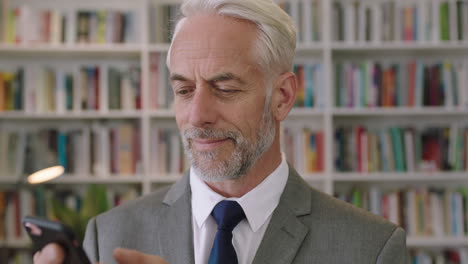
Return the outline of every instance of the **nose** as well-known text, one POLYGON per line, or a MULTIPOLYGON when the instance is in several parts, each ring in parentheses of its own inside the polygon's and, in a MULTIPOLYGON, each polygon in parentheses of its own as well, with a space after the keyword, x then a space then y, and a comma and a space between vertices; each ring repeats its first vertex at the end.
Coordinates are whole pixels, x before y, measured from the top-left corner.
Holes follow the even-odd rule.
POLYGON ((201 128, 202 127, 213 125, 216 121, 218 114, 216 107, 216 99, 212 92, 208 84, 201 84, 196 87, 193 97, 191 101, 191 107, 189 117, 189 121, 192 126, 201 128))

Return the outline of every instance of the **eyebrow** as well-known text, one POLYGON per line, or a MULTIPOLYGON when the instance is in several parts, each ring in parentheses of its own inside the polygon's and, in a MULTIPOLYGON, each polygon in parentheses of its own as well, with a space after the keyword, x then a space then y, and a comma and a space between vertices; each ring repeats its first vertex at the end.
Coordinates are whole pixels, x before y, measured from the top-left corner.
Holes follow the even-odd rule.
MULTIPOLYGON (((208 82, 213 83, 227 81, 233 80, 238 82, 241 84, 245 84, 245 81, 232 73, 227 72, 223 72, 215 75, 207 80, 208 82)), ((170 75, 170 81, 189 81, 189 79, 180 74, 175 73, 170 75)))
POLYGON ((178 74, 171 74, 170 79, 170 81, 188 81, 188 79, 183 76, 184 75, 178 74))
POLYGON ((233 80, 238 82, 241 84, 245 84, 245 81, 232 73, 226 72, 222 72, 224 73, 220 73, 208 79, 208 82, 213 83, 227 81, 233 80))

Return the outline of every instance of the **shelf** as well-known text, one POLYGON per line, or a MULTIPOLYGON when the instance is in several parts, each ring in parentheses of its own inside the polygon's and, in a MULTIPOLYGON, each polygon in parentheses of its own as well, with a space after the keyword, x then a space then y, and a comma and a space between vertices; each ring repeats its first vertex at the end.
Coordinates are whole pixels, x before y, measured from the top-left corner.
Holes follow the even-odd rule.
POLYGON ((299 108, 292 108, 292 109, 288 117, 289 118, 293 118, 308 117, 306 118, 313 117, 320 117, 324 115, 325 111, 323 109, 313 108, 309 108, 301 107, 299 108))
POLYGON ((312 183, 320 183, 324 181, 325 181, 326 177, 327 176, 323 173, 299 173, 303 178, 306 181, 312 183))
POLYGON ((151 183, 173 183, 177 181, 183 177, 183 174, 152 174, 149 179, 151 183))
POLYGON ((0 119, 26 120, 33 119, 53 119, 57 120, 68 119, 136 119, 141 117, 142 111, 138 110, 131 111, 107 111, 109 112, 93 111, 68 112, 60 113, 26 113, 22 111, 10 111, 0 112, 0 119))
POLYGON ((405 116, 468 116, 468 109, 460 109, 453 107, 376 107, 374 108, 335 108, 332 112, 334 116, 400 116, 398 117, 405 116))
POLYGON ((155 52, 164 53, 168 52, 170 45, 169 43, 159 43, 157 44, 149 44, 148 50, 151 52, 155 52))
POLYGON ((141 175, 129 175, 131 176, 123 175, 101 175, 94 177, 74 175, 65 175, 46 183, 49 184, 138 184, 142 182, 143 176, 141 175))
POLYGON ((366 52, 364 53, 375 52, 387 51, 394 52, 442 52, 468 52, 468 42, 458 42, 447 42, 445 43, 441 42, 437 43, 431 42, 379 42, 381 43, 373 42, 364 42, 354 43, 338 42, 334 42, 331 46, 332 51, 337 52, 366 52))
POLYGON ((21 182, 18 179, 18 177, 2 176, 0 176, 0 183, 3 184, 10 184, 8 185, 14 184, 18 184, 21 182))
POLYGON ((405 172, 401 173, 395 172, 388 172, 366 173, 357 173, 353 172, 351 173, 334 173, 333 180, 337 182, 351 182, 349 181, 358 182, 431 182, 438 181, 436 182, 445 181, 468 181, 468 172, 405 172))
MULTIPOLYGON (((106 184, 138 184, 142 183, 143 179, 143 175, 101 175, 93 177, 94 176, 69 175, 65 175, 45 183, 43 184, 106 184)), ((0 183, 3 184, 13 185, 14 184, 27 184, 25 180, 21 181, 18 181, 18 179, 13 177, 6 177, 0 176, 0 183)))
POLYGON ((409 237, 411 236, 407 237, 407 246, 410 247, 435 247, 439 248, 444 247, 442 248, 455 247, 464 247, 468 246, 468 237, 409 237))
POLYGON ((141 44, 121 44, 117 43, 107 44, 18 44, 0 43, 0 54, 4 54, 24 56, 37 55, 48 55, 57 56, 64 55, 68 56, 73 55, 77 56, 81 55, 118 56, 124 56, 136 57, 141 54, 142 46, 141 44))
POLYGON ((312 55, 316 55, 314 56, 320 55, 324 52, 325 48, 324 44, 321 42, 315 42, 311 43, 298 43, 296 47, 296 56, 300 57, 303 56, 312 55))
POLYGON ((148 113, 151 118, 164 118, 173 119, 175 118, 175 114, 173 110, 171 109, 159 109, 155 110, 150 110, 148 113))

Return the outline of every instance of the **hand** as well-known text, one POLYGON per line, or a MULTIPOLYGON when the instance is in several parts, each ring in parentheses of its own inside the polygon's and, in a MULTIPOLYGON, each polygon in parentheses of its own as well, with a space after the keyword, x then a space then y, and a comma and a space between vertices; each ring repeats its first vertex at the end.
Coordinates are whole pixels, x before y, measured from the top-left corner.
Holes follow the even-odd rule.
POLYGON ((65 256, 64 249, 63 251, 62 247, 55 243, 51 243, 51 244, 46 245, 42 250, 35 253, 33 258, 34 264, 60 264, 64 262, 65 256))
MULTIPOLYGON (((119 264, 168 264, 168 262, 161 258, 161 257, 142 253, 138 251, 134 250, 127 249, 121 248, 116 248, 114 251, 114 257, 119 264)), ((33 259, 34 264, 62 264, 65 258, 65 253, 62 247, 55 243, 52 243, 45 246, 42 250, 35 253, 33 259)))
POLYGON ((162 258, 158 256, 146 254, 143 253, 135 250, 126 249, 122 248, 116 248, 114 251, 114 257, 116 261, 120 264, 167 264, 169 263, 162 258))

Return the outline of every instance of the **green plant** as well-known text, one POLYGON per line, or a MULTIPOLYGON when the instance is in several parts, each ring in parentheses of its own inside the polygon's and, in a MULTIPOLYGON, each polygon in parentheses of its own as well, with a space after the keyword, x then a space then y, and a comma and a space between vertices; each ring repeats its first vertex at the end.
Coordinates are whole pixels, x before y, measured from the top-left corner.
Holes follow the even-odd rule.
POLYGON ((72 228, 75 233, 80 241, 82 241, 84 237, 87 223, 93 217, 109 209, 109 205, 107 197, 107 192, 105 186, 101 185, 92 184, 88 188, 85 196, 80 210, 75 210, 70 208, 65 205, 60 201, 54 198, 52 200, 52 209, 53 213, 57 219, 64 223, 72 228))

